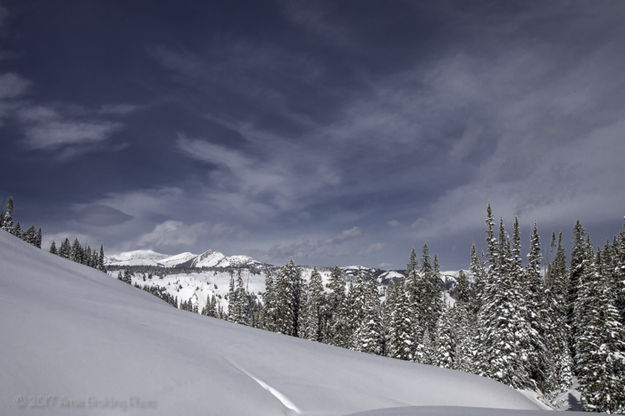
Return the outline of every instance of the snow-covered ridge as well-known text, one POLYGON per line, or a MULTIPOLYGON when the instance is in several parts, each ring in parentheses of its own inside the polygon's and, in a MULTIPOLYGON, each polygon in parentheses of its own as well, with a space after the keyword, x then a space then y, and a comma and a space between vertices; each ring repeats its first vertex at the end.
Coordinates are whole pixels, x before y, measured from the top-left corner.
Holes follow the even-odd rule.
POLYGON ((192 268, 213 267, 219 268, 236 267, 251 267, 264 264, 248 256, 240 255, 226 256, 220 252, 212 250, 208 250, 198 255, 188 252, 172 255, 163 254, 150 250, 135 250, 112 255, 105 257, 105 264, 109 266, 144 266, 167 267, 171 268, 176 267, 188 267, 192 268))
POLYGON ((207 414, 246 415, 304 414, 335 415, 363 412, 371 416, 384 414, 439 415, 485 415, 483 408, 489 408, 488 415, 528 415, 527 410, 536 410, 535 416, 553 414, 540 411, 532 401, 507 386, 470 374, 360 353, 238 325, 177 310, 151 295, 94 270, 38 249, 0 230, 0 330, 5 341, 0 346, 0 414, 14 415, 67 414, 99 414, 203 415, 207 414), (69 402, 74 408, 60 407, 69 402))

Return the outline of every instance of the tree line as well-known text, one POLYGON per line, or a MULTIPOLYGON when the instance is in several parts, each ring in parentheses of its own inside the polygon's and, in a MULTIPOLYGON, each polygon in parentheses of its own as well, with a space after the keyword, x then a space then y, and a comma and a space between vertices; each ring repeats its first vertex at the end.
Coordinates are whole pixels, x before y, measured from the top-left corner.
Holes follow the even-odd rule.
POLYGON ((506 230, 503 219, 499 219, 498 230, 489 204, 486 221, 486 251, 481 253, 474 245, 471 249, 471 283, 461 270, 453 293, 455 302, 444 302, 437 256, 431 256, 425 244, 418 259, 414 248, 410 254, 405 277, 391 281, 382 294, 373 276, 368 278, 361 271, 353 282, 346 284, 338 266, 332 269, 326 288, 319 272, 314 269, 307 284, 292 259, 273 276, 268 271, 262 305, 246 292, 240 277, 231 280, 227 319, 237 323, 359 351, 469 372, 496 380, 515 388, 539 391, 551 399, 570 388, 576 378, 585 410, 613 413, 625 413, 625 231, 601 247, 593 248, 588 234, 578 221, 575 226, 573 246, 568 264, 561 234, 552 236, 546 270, 542 270, 543 259, 541 243, 536 225, 532 229, 526 263, 522 259, 519 221, 515 217, 511 236, 506 230))
POLYGON ((13 197, 9 197, 6 206, 0 213, 0 229, 4 230, 41 249, 42 237, 42 232, 41 228, 36 229, 35 225, 31 225, 27 230, 23 230, 19 221, 14 224, 14 201, 13 197))

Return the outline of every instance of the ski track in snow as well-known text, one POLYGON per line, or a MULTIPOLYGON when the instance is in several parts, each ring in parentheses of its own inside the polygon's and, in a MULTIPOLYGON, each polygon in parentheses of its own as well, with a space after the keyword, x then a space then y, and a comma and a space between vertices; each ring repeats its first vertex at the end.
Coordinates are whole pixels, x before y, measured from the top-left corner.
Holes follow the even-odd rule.
POLYGON ((291 400, 278 390, 260 379, 256 377, 246 370, 241 367, 230 359, 226 360, 233 366, 253 380, 263 388, 271 394, 287 408, 296 414, 300 414, 301 412, 295 404, 291 400))

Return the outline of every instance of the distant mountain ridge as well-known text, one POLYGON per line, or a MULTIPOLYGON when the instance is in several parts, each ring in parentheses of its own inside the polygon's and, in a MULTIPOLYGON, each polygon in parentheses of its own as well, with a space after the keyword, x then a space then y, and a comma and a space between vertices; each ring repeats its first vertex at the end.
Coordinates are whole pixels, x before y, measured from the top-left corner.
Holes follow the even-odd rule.
POLYGON ((225 256, 223 253, 210 249, 200 254, 196 254, 187 252, 171 255, 156 252, 152 250, 136 250, 124 252, 105 257, 105 264, 108 266, 149 266, 175 268, 200 268, 207 267, 211 268, 244 267, 257 267, 265 264, 248 256, 242 255, 225 256))

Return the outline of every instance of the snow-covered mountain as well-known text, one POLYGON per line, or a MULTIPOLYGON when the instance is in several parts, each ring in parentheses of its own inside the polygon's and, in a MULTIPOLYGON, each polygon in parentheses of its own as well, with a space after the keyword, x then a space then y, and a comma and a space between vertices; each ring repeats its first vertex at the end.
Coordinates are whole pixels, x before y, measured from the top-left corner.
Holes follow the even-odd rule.
POLYGON ((105 264, 110 265, 130 266, 151 265, 156 265, 161 261, 171 257, 171 256, 153 251, 154 250, 134 250, 125 252, 124 252, 105 257, 105 264))
POLYGON ((145 266, 166 267, 170 268, 179 267, 195 268, 212 267, 218 268, 237 267, 252 267, 264 264, 247 256, 241 255, 226 256, 220 252, 212 250, 208 250, 201 254, 195 254, 188 252, 172 255, 163 254, 150 250, 135 250, 112 255, 105 258, 105 264, 109 266, 145 266))
POLYGON ((247 327, 178 310, 151 295, 94 270, 38 249, 0 230, 0 369, 0 414, 13 415, 72 414, 183 415, 344 415, 349 414, 374 415, 553 415, 548 411, 540 411, 538 405, 518 392, 502 384, 470 374, 360 353, 247 327))

